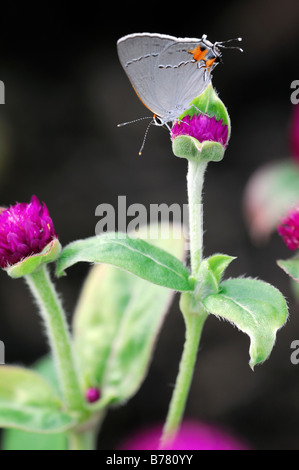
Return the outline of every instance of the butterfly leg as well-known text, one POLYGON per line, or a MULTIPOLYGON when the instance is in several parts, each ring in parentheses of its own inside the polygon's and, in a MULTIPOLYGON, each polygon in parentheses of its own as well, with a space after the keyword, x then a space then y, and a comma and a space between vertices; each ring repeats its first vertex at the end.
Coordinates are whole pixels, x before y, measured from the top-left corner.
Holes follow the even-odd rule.
POLYGON ((170 131, 168 132, 171 132, 171 129, 167 122, 165 122, 165 124, 166 128, 170 131))

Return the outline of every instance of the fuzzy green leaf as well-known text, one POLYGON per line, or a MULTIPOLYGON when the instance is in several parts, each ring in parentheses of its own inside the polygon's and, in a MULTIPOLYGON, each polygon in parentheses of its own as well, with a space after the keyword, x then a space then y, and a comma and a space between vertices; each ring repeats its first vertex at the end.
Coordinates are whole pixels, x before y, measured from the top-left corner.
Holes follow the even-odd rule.
POLYGON ((220 290, 218 294, 209 295, 204 299, 203 303, 208 312, 225 319, 236 325, 240 330, 249 335, 251 343, 250 346, 250 365, 253 369, 255 365, 259 364, 267 359, 271 352, 275 342, 277 330, 283 326, 287 318, 287 304, 282 294, 275 288, 269 284, 258 280, 244 278, 227 280, 220 284, 220 290))
POLYGON ((41 451, 42 450, 66 450, 68 449, 66 433, 50 434, 45 434, 28 432, 16 429, 5 429, 3 432, 3 439, 2 450, 8 451, 15 450, 31 450, 29 451, 37 450, 41 451))
POLYGON ((61 401, 52 388, 43 378, 36 373, 32 371, 18 367, 5 366, 0 368, 0 427, 4 427, 15 428, 23 430, 44 433, 56 433, 70 428, 75 424, 75 420, 69 415, 63 411, 61 401))
POLYGON ((210 294, 214 294, 218 293, 219 288, 219 284, 224 273, 224 272, 229 265, 235 258, 227 255, 221 254, 215 254, 203 260, 201 263, 198 276, 200 280, 198 293, 199 293, 199 297, 204 298, 210 294))
MULTIPOLYGON (((34 433, 12 428, 3 430, 2 439, 2 450, 67 450, 67 437, 65 432, 48 434, 34 433)), ((50 356, 46 356, 37 362, 33 367, 33 369, 50 382, 54 389, 59 393, 59 385, 53 361, 50 356)))
POLYGON ((67 268, 79 262, 103 263, 112 265, 116 267, 121 268, 135 275, 152 283, 178 291, 191 291, 193 286, 189 282, 189 272, 182 262, 166 251, 144 241, 136 238, 132 238, 125 234, 121 233, 108 233, 100 236, 77 241, 70 244, 63 250, 57 264, 57 273, 60 277, 67 268))
MULTIPOLYGON (((100 265, 92 268, 84 286, 75 314, 74 323, 74 342, 86 388, 91 387, 100 387, 102 395, 102 399, 98 406, 105 405, 111 402, 118 403, 127 400, 137 391, 146 375, 152 356, 156 340, 174 293, 170 290, 147 282, 126 272, 113 267, 100 265)), ((183 259, 185 241, 181 234, 180 239, 160 240, 154 242, 159 246, 169 250, 173 255, 183 259)))
POLYGON ((285 260, 278 260, 277 263, 289 276, 297 282, 299 282, 299 256, 285 260))

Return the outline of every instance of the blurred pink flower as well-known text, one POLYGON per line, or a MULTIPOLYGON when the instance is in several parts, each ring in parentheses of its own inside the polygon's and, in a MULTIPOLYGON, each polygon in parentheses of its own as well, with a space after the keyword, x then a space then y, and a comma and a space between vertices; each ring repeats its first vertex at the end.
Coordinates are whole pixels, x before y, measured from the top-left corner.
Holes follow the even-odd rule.
POLYGON ((265 243, 269 240, 270 236, 275 230, 281 219, 291 207, 297 206, 299 202, 299 165, 292 159, 285 159, 268 163, 258 168, 251 176, 246 185, 244 192, 243 207, 244 215, 249 232, 252 239, 256 244, 265 243))
MULTIPOLYGON (((186 420, 182 425, 180 430, 174 442, 168 450, 249 450, 249 447, 245 443, 223 431, 213 426, 186 420)), ((157 425, 150 428, 144 429, 125 440, 119 448, 119 450, 158 450, 163 426, 161 425, 157 425)))
POLYGON ((252 240, 258 243, 262 242, 267 242, 270 236, 276 228, 284 214, 292 208, 299 204, 299 105, 295 105, 293 110, 288 137, 291 157, 280 160, 274 160, 258 168, 249 179, 244 192, 244 213, 246 221, 252 240))
POLYGON ((282 236, 283 240, 287 246, 291 250, 295 250, 299 249, 299 207, 290 211, 287 216, 283 219, 278 227, 278 233, 282 236))

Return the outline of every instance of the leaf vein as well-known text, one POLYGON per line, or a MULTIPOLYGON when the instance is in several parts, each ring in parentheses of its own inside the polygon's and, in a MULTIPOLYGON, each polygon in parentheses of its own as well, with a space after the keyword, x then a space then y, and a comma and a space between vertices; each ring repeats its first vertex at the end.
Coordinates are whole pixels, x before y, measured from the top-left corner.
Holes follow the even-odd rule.
MULTIPOLYGON (((155 263, 162 266, 163 267, 172 272, 186 281, 187 281, 186 276, 185 276, 169 266, 168 264, 163 263, 152 256, 141 251, 137 249, 127 245, 120 242, 114 241, 113 243, 121 246, 129 250, 137 253, 149 259, 155 263)), ((105 243, 111 243, 111 241, 102 241, 105 243)))
POLYGON ((258 323, 255 317, 254 313, 250 312, 252 311, 234 299, 223 294, 221 294, 222 297, 227 299, 233 302, 242 309, 246 311, 252 317, 255 324, 258 325, 258 323))

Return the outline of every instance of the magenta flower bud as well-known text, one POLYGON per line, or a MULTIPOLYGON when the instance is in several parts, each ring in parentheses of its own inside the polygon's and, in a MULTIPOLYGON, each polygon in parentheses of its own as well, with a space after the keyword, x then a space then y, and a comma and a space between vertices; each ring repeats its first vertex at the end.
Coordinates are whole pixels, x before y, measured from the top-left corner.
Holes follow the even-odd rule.
POLYGON ((299 247, 299 208, 297 208, 291 211, 290 211, 288 215, 283 219, 278 227, 278 233, 282 236, 283 240, 287 247, 291 250, 297 250, 299 247))
POLYGON ((36 196, 32 196, 30 203, 17 203, 16 205, 0 209, 0 266, 4 269, 13 277, 19 277, 33 271, 39 264, 52 261, 57 258, 60 247, 51 217, 45 204, 40 202, 36 196))
POLYGON ((0 266, 4 268, 17 263, 23 259, 34 254, 39 253, 57 236, 47 208, 44 203, 41 204, 36 196, 32 196, 30 203, 19 203, 6 209, 2 209, 0 215, 0 266))
POLYGON ((177 121, 174 125, 172 129, 172 139, 176 138, 177 136, 184 135, 190 136, 195 138, 201 143, 205 141, 210 141, 217 142, 226 147, 228 142, 228 125, 223 124, 222 120, 217 121, 215 116, 210 117, 210 116, 203 114, 195 114, 191 117, 188 115, 184 117, 181 121, 177 121))
POLYGON ((87 402, 91 404, 96 402, 100 399, 101 395, 101 393, 99 389, 97 388, 89 388, 86 392, 85 397, 87 402))
POLYGON ((174 124, 171 133, 173 153, 178 157, 187 159, 191 161, 194 160, 205 162, 213 161, 217 162, 222 160, 230 137, 230 119, 226 108, 210 83, 203 93, 192 101, 188 110, 184 112, 174 124))

